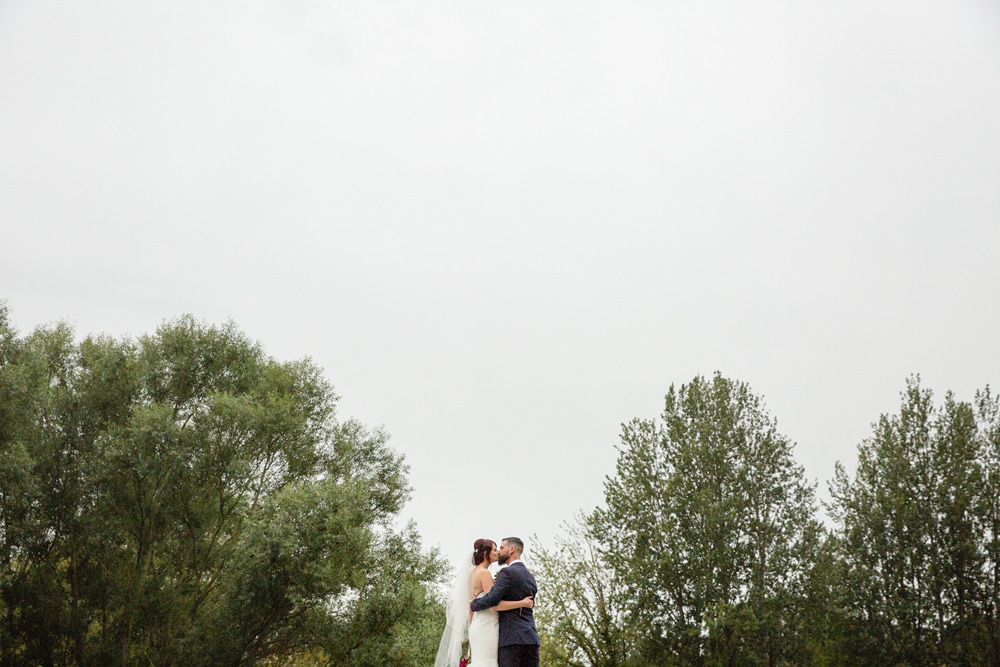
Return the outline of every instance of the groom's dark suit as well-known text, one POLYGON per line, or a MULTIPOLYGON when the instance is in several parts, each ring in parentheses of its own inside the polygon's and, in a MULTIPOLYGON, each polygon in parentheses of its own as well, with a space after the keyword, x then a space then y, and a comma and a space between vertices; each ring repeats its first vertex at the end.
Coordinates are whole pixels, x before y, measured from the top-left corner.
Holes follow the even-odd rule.
MULTIPOLYGON (((499 612, 499 652, 498 657, 500 666, 530 664, 538 665, 538 653, 539 639, 533 619, 533 610, 528 607, 499 612), (534 655, 534 660, 525 663, 518 655, 534 655)), ((481 611, 495 606, 502 600, 519 601, 529 596, 535 596, 538 587, 533 576, 521 561, 517 560, 507 567, 501 569, 491 589, 487 594, 472 601, 471 605, 472 611, 481 611)))

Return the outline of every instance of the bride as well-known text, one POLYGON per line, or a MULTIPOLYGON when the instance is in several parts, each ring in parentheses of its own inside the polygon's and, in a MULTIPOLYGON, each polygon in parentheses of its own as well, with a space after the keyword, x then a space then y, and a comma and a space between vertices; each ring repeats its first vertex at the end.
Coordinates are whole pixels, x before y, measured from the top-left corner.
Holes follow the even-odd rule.
POLYGON ((498 560, 497 543, 487 539, 475 540, 473 553, 463 561, 456 578, 455 584, 447 601, 446 625, 434 665, 438 667, 458 667, 461 659, 462 645, 467 636, 474 667, 498 667, 497 659, 499 624, 498 612, 524 607, 533 607, 531 596, 519 601, 502 601, 497 606, 482 612, 470 613, 469 607, 471 600, 490 591, 495 580, 487 567, 498 560))

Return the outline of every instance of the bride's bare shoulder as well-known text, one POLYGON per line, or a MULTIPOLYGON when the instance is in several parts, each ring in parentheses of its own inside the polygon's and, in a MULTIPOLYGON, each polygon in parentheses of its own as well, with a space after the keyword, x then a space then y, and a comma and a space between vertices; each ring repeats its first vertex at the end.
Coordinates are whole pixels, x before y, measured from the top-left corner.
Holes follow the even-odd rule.
POLYGON ((474 596, 479 593, 488 590, 492 585, 493 581, 492 576, 488 569, 477 567, 471 572, 469 583, 474 596))

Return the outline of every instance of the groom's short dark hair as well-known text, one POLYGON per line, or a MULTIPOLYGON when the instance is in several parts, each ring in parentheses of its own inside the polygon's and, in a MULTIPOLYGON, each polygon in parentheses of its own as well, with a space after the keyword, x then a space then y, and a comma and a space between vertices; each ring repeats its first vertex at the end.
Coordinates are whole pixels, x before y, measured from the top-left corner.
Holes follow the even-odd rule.
POLYGON ((517 550, 519 554, 524 552, 524 545, 523 541, 519 538, 515 537, 505 537, 502 541, 512 545, 516 546, 517 550))

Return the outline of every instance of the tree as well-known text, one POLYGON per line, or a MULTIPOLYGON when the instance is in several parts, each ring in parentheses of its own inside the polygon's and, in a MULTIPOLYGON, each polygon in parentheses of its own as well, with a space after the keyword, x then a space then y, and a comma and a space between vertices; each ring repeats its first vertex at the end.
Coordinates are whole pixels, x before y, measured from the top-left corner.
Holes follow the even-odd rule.
POLYGON ((1000 664, 996 626, 998 553, 996 547, 998 480, 1000 476, 997 453, 997 403, 987 390, 978 394, 976 405, 957 401, 949 391, 942 407, 934 406, 932 392, 921 387, 918 376, 908 380, 898 415, 881 415, 870 438, 860 444, 857 469, 852 479, 839 464, 830 490, 845 573, 843 594, 849 622, 847 651, 853 662, 861 664, 1000 664))
POLYGON ((547 654, 545 664, 557 667, 616 667, 627 665, 634 644, 628 630, 625 593, 598 547, 599 543, 590 530, 589 518, 581 515, 558 536, 551 547, 544 546, 536 538, 533 556, 540 589, 543 593, 544 603, 537 606, 535 615, 547 654))
POLYGON ((991 666, 1000 667, 1000 397, 993 396, 988 387, 976 393, 975 397, 977 434, 980 445, 980 459, 983 465, 982 486, 977 500, 976 511, 981 523, 979 537, 985 553, 982 573, 981 608, 984 638, 982 645, 991 666))
POLYGON ((623 427, 615 476, 608 479, 605 486, 606 506, 595 511, 592 529, 601 541, 603 554, 626 593, 632 630, 636 633, 637 650, 643 664, 777 664, 782 661, 803 662, 808 644, 795 632, 821 531, 814 517, 814 487, 804 482, 803 469, 792 460, 792 444, 777 432, 776 424, 747 385, 716 374, 710 381, 700 377, 667 393, 661 420, 634 420, 623 427))
POLYGON ((186 316, 136 340, 89 337, 77 344, 69 327, 58 324, 19 338, 0 307, 0 664, 239 664, 315 651, 346 664, 361 654, 383 664, 425 664, 433 653, 422 616, 435 602, 428 589, 442 574, 438 556, 412 550, 419 539, 412 526, 398 533, 392 525, 409 492, 402 458, 388 446, 386 433, 335 418, 336 395, 311 361, 276 362, 232 325, 209 327, 186 316), (401 649, 392 638, 394 632, 410 632, 420 655, 401 649), (356 630, 348 647, 342 642, 345 623, 356 630))

